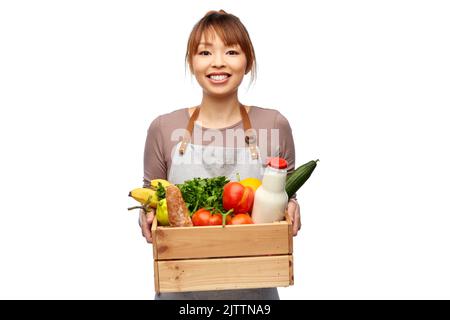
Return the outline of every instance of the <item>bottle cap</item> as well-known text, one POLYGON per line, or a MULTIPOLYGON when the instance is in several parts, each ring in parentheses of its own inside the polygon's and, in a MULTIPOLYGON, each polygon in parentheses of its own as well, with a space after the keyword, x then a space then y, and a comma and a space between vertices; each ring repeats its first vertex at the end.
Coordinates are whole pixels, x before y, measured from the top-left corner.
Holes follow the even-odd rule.
POLYGON ((287 168, 287 162, 286 160, 282 158, 274 157, 275 158, 271 158, 268 164, 270 167, 279 169, 283 169, 287 168))

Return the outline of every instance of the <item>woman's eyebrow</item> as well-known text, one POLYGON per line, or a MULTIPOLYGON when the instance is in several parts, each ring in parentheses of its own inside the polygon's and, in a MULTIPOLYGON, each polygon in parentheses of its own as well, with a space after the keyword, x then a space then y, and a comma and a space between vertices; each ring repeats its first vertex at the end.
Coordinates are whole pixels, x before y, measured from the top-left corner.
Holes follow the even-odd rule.
MULTIPOLYGON (((199 45, 200 46, 202 45, 206 47, 207 46, 211 46, 212 48, 213 44, 212 43, 206 42, 200 42, 199 45)), ((232 44, 227 46, 225 47, 236 47, 239 45, 235 44, 232 44)))

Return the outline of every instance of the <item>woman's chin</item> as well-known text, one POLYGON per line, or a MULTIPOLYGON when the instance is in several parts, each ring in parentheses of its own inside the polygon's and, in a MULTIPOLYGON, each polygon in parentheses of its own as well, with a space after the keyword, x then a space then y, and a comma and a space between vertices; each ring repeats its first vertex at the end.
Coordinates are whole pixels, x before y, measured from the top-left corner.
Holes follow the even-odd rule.
POLYGON ((224 91, 216 90, 204 90, 204 93, 209 96, 218 97, 226 97, 234 94, 235 92, 235 90, 222 90, 224 91))
POLYGON ((213 96, 225 96, 233 94, 237 91, 238 88, 236 87, 226 86, 228 87, 215 87, 211 88, 210 86, 205 86, 207 87, 203 87, 203 92, 208 95, 213 96))

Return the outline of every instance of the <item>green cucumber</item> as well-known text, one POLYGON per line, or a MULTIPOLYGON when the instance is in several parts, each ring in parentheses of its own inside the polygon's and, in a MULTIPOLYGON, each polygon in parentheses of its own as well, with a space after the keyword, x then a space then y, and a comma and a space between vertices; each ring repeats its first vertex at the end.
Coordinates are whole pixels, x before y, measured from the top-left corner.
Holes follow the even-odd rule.
POLYGON ((319 160, 312 160, 302 165, 293 171, 288 177, 286 183, 285 189, 287 193, 289 198, 291 198, 309 178, 314 170, 319 160))

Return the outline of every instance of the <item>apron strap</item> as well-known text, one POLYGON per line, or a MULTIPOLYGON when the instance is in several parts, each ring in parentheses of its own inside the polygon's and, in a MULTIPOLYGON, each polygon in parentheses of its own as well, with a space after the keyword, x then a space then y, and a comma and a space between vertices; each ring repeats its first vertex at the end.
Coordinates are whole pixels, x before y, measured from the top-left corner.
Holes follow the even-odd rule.
MULTIPOLYGON (((253 160, 258 159, 259 155, 256 146, 256 133, 252 126, 246 110, 244 106, 240 103, 240 111, 244 129, 245 133, 245 141, 249 146, 251 154, 253 160)), ((194 111, 189 120, 187 128, 179 149, 179 154, 182 155, 184 154, 187 146, 193 133, 194 124, 198 117, 200 109, 199 107, 196 107, 194 111)))
POLYGON ((259 158, 258 152, 256 146, 256 133, 254 129, 252 127, 248 114, 244 106, 241 103, 240 107, 240 111, 244 129, 245 133, 245 141, 249 146, 249 147, 251 154, 252 159, 255 160, 259 158))
POLYGON ((180 155, 184 155, 187 145, 189 142, 193 132, 194 124, 196 120, 198 117, 200 109, 197 106, 194 111, 189 120, 187 128, 181 144, 179 150, 180 155))

